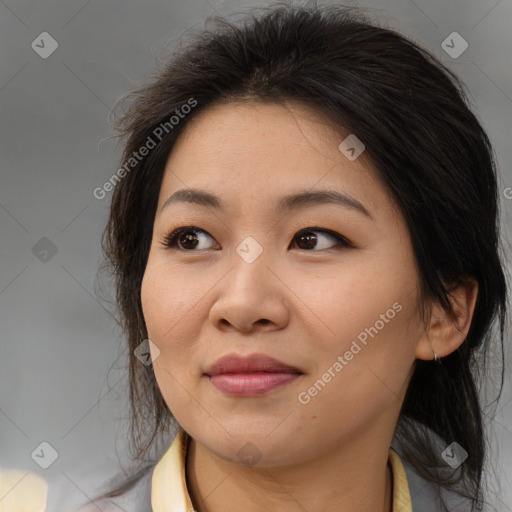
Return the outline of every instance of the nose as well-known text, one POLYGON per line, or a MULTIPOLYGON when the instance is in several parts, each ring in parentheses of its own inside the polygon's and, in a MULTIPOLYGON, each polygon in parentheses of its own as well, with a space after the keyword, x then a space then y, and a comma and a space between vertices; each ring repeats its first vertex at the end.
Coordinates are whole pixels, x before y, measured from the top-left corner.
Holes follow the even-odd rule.
POLYGON ((290 291, 284 281, 283 277, 279 276, 279 265, 271 261, 269 252, 263 251, 255 258, 246 258, 243 252, 234 254, 231 268, 220 282, 216 288, 216 296, 209 315, 210 322, 218 329, 224 331, 237 331, 247 334, 255 331, 261 332, 284 329, 289 321, 289 297, 290 291))

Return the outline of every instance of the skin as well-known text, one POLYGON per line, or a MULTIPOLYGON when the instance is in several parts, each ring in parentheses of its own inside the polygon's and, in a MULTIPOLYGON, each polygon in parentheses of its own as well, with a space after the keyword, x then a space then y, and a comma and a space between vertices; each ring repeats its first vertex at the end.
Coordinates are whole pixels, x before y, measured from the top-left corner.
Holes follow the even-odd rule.
POLYGON ((456 289, 451 296, 459 321, 456 325, 434 304, 430 323, 425 327, 417 310, 418 276, 409 233, 404 220, 363 154, 351 162, 337 148, 350 131, 336 130, 312 109, 294 101, 283 104, 248 102, 212 106, 189 121, 169 157, 161 187, 150 252, 140 294, 149 337, 161 352, 153 363, 157 382, 171 413, 192 438, 186 462, 187 486, 195 509, 201 512, 262 511, 391 511, 392 481, 388 465, 388 452, 416 358, 433 360, 433 347, 441 358, 457 348, 465 340, 476 300, 477 286, 473 281, 456 289), (204 374, 206 368, 222 356, 233 352, 244 355, 261 352, 300 369, 304 373, 292 382, 259 397, 232 397, 216 389, 204 374), (373 218, 337 204, 316 205, 279 215, 273 211, 280 196, 301 190, 337 189, 360 201, 373 218), (298 400, 299 393, 306 391, 346 352, 364 329, 374 325, 397 302, 403 307, 378 332, 306 405, 298 400), (226 205, 226 212, 187 203, 172 204, 161 212, 162 205, 175 190, 189 187, 201 188, 219 196, 226 205), (166 248, 161 241, 174 229, 190 224, 207 232, 195 232, 200 245, 195 249, 166 248), (347 238, 354 246, 336 246, 336 239, 315 229, 317 244, 310 248, 299 240, 296 232, 306 227, 330 229, 347 238), (249 264, 235 250, 247 236, 253 237, 264 251, 249 264), (243 463, 237 454, 249 441, 256 447, 259 458, 252 467, 243 463))

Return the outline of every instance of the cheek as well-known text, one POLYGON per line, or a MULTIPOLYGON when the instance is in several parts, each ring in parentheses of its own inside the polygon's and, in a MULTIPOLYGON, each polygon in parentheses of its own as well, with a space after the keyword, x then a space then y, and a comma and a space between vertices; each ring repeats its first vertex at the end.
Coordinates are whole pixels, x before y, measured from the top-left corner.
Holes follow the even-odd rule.
POLYGON ((182 333, 187 332, 200 324, 197 320, 200 309, 200 302, 205 290, 204 283, 199 280, 188 278, 186 272, 178 272, 150 257, 141 285, 141 299, 142 309, 149 337, 153 337, 162 350, 168 344, 178 342, 183 338, 182 333))
MULTIPOLYGON (((321 349, 312 351, 312 357, 316 359, 315 371, 311 374, 299 391, 301 395, 297 397, 300 404, 299 409, 311 418, 317 415, 323 417, 327 424, 335 425, 340 432, 353 433, 365 428, 369 428, 403 399, 411 369, 414 362, 414 341, 409 329, 407 305, 398 300, 393 303, 384 300, 375 302, 372 307, 344 322, 341 313, 337 320, 337 340, 330 344, 325 343, 321 349), (385 320, 381 320, 380 314, 384 315, 385 320)), ((352 305, 348 302, 345 311, 352 311, 352 305)))
POLYGON ((161 390, 169 406, 169 399, 182 401, 188 398, 187 392, 193 392, 202 374, 202 364, 205 358, 213 359, 214 355, 210 354, 208 344, 200 344, 203 337, 201 333, 208 319, 208 308, 207 293, 215 284, 217 278, 211 275, 200 278, 191 274, 191 270, 175 268, 167 261, 150 256, 141 285, 141 301, 143 314, 149 339, 158 347, 160 353, 154 364, 154 371, 161 390))
POLYGON ((304 302, 308 306, 309 334, 306 338, 314 341, 314 347, 310 347, 311 359, 316 364, 307 385, 316 386, 310 392, 321 394, 328 405, 327 409, 334 412, 346 407, 368 414, 370 410, 380 410, 399 394, 414 362, 415 346, 420 331, 416 319, 416 283, 414 269, 403 264, 370 265, 368 261, 365 266, 331 274, 333 278, 328 281, 324 279, 302 279, 307 286, 298 290, 297 295, 308 298, 304 302))
POLYGON ((171 279, 170 274, 163 264, 158 264, 150 258, 141 285, 141 301, 143 314, 149 339, 159 348, 159 355, 153 362, 153 369, 158 386, 171 413, 179 421, 186 421, 187 416, 183 417, 184 412, 193 410, 196 405, 193 398, 196 375, 192 373, 195 345, 192 340, 199 338, 192 331, 199 328, 197 302, 192 282, 186 283, 179 273, 173 273, 171 279))
POLYGON ((302 275, 300 280, 295 276, 290 276, 290 280, 295 283, 294 292, 299 299, 297 303, 297 310, 302 309, 301 322, 305 322, 310 339, 315 340, 315 350, 330 352, 334 350, 349 350, 352 341, 358 337, 363 344, 366 339, 371 339, 371 334, 375 334, 375 323, 379 334, 391 331, 390 327, 402 314, 396 310, 401 308, 397 303, 403 304, 407 293, 407 286, 404 286, 400 276, 386 268, 378 267, 367 260, 361 265, 355 259, 338 269, 330 270, 326 275, 314 276, 302 275))

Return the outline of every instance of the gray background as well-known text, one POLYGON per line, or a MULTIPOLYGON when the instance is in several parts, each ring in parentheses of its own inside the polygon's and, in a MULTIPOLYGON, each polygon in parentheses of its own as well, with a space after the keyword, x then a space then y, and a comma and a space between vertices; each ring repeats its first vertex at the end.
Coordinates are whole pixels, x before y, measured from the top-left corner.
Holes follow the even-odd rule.
MULTIPOLYGON (((128 385, 122 370, 122 338, 106 303, 96 296, 97 272, 101 260, 100 237, 107 217, 109 194, 101 201, 92 195, 116 171, 120 150, 110 138, 108 117, 115 100, 154 71, 156 60, 171 50, 181 32, 192 25, 200 26, 205 18, 214 11, 221 15, 267 2, 159 1, 46 1, 0 0, 0 117, 1 121, 0 254, 0 467, 38 472, 50 482, 50 510, 63 510, 87 499, 104 479, 116 472, 118 460, 125 461, 126 407, 121 403, 128 385), (58 457, 48 469, 40 468, 30 455, 45 440, 58 452, 58 457), (30 45, 44 30, 58 42, 58 49, 44 60, 30 45)), ((511 163, 512 104, 511 37, 512 5, 511 0, 376 0, 357 3, 371 9, 376 17, 427 47, 458 74, 468 87, 473 108, 491 138, 499 164, 503 235, 510 241, 512 206, 512 178, 511 163), (440 45, 455 30, 470 44, 464 54, 452 59, 440 45)), ((512 511, 512 396, 510 378, 510 351, 507 346, 507 382, 493 426, 493 456, 506 497, 496 502, 497 511, 512 511)))

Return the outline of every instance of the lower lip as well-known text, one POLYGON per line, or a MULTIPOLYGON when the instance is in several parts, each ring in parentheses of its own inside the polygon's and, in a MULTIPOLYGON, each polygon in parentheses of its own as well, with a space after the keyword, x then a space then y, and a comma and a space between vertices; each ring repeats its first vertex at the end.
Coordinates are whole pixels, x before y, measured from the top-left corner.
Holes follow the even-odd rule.
POLYGON ((240 396, 257 396, 262 395, 272 390, 282 386, 296 379, 301 374, 293 373, 258 373, 225 374, 221 374, 213 376, 209 376, 210 380, 215 387, 221 391, 228 394, 240 396))

